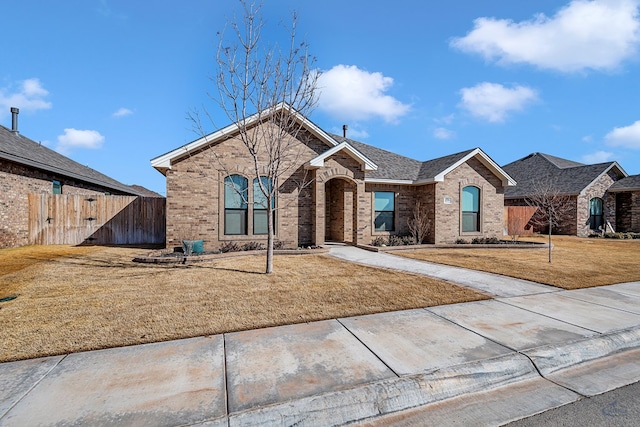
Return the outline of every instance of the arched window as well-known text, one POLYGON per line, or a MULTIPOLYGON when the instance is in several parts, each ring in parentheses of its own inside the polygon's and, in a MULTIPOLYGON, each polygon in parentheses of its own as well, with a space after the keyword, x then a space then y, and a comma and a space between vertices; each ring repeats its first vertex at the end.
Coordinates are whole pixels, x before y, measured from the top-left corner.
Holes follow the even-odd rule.
POLYGON ((462 193, 462 232, 480 232, 480 188, 473 186, 468 186, 463 188, 462 193))
POLYGON ((597 230, 604 225, 603 212, 603 199, 595 197, 590 200, 590 214, 589 225, 591 230, 597 230))
MULTIPOLYGON (((268 200, 267 198, 260 188, 259 180, 256 177, 253 181, 253 234, 268 234, 267 212, 268 200)), ((260 180, 264 189, 268 192, 270 192, 272 187, 271 180, 267 177, 261 176, 260 180)), ((275 209, 275 199, 272 199, 271 207, 275 209)))
POLYGON ((247 221, 248 179, 240 175, 235 174, 226 177, 224 181, 225 185, 224 192, 224 235, 247 235, 247 221))

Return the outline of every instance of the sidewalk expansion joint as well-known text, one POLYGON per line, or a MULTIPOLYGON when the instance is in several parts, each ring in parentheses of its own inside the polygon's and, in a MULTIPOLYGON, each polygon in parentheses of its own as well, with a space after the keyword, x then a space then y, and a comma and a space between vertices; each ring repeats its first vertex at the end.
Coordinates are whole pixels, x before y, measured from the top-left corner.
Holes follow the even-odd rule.
POLYGON ((334 319, 344 328, 359 342, 372 354, 383 364, 395 375, 399 378, 400 376, 395 370, 382 359, 365 343, 356 335, 345 325, 342 323, 340 319, 334 319))

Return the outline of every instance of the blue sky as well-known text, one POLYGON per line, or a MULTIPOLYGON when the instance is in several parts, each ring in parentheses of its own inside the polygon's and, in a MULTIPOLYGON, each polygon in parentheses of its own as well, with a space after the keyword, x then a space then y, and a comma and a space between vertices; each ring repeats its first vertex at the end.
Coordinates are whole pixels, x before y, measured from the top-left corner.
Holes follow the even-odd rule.
MULTIPOLYGON (((536 151, 587 163, 615 160, 630 174, 640 174, 640 0, 577 0, 573 1, 453 0, 445 2, 364 0, 308 2, 288 0, 264 0, 265 41, 275 43, 287 41, 281 24, 288 24, 292 9, 299 13, 299 33, 308 43, 322 73, 320 103, 310 118, 323 129, 337 133, 348 123, 351 138, 422 161, 480 146, 501 166, 536 151)), ((240 7, 234 0, 141 1, 121 0, 22 0, 2 3, 3 36, 0 40, 0 124, 11 127, 10 106, 20 107, 19 128, 24 135, 127 184, 139 184, 164 195, 165 178, 150 166, 151 159, 197 138, 187 117, 190 111, 210 110, 214 119, 208 130, 227 125, 206 93, 216 91, 210 79, 215 70, 216 35, 240 7)))

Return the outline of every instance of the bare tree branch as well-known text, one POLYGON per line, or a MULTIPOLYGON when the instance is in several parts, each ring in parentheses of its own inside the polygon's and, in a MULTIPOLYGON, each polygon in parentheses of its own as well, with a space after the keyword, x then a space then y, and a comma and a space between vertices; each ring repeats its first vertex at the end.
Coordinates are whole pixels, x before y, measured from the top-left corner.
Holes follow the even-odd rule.
MULTIPOLYGON (((304 41, 298 42, 296 30, 298 17, 293 11, 288 32, 288 43, 284 52, 277 44, 267 44, 263 38, 264 21, 262 15, 262 4, 239 0, 242 11, 241 20, 234 18, 228 22, 229 35, 224 31, 220 32, 216 58, 217 70, 214 79, 217 89, 217 96, 211 97, 226 116, 238 129, 232 135, 241 141, 245 154, 252 164, 249 185, 254 181, 262 196, 247 200, 243 189, 233 188, 243 199, 244 203, 260 203, 267 212, 267 248, 266 273, 273 271, 274 211, 289 206, 295 200, 288 200, 279 190, 283 177, 292 175, 302 164, 303 147, 297 139, 305 124, 299 118, 308 116, 317 102, 316 90, 319 72, 312 68, 316 60, 309 53, 309 45, 304 41)), ((232 174, 232 167, 227 160, 216 154, 215 149, 210 151, 217 167, 202 173, 221 170, 225 176, 232 174)), ((302 174, 302 180, 295 183, 298 194, 311 184, 306 169, 302 174)), ((199 115, 195 114, 190 116, 195 128, 205 137, 199 115)))
POLYGON ((558 183, 550 179, 534 181, 533 190, 525 199, 526 203, 530 206, 536 207, 537 209, 530 222, 535 225, 548 228, 549 258, 549 263, 552 263, 552 244, 551 237, 553 230, 561 224, 563 219, 575 207, 571 196, 562 193, 559 189, 558 183))

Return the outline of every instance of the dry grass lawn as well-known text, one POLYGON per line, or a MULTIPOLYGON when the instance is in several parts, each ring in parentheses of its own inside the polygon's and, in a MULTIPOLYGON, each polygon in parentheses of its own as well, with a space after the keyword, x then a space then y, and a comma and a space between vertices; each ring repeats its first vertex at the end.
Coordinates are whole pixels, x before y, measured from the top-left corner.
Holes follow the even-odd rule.
POLYGON ((51 246, 34 246, 0 250, 0 298, 17 295, 16 299, 0 303, 0 323, 2 327, 0 346, 0 362, 95 349, 167 340, 279 325, 484 299, 483 294, 434 279, 350 264, 324 255, 276 256, 273 275, 263 275, 264 259, 261 255, 188 265, 166 266, 132 263, 132 259, 145 250, 124 248, 51 246))
MULTIPOLYGON (((581 238, 568 236, 553 236, 552 264, 548 263, 548 249, 525 250, 517 249, 434 249, 394 252, 394 254, 416 259, 480 270, 552 285, 566 289, 573 289, 636 281, 640 281, 640 240, 624 240, 581 238)), ((546 236, 521 239, 532 241, 547 242, 546 236)))

